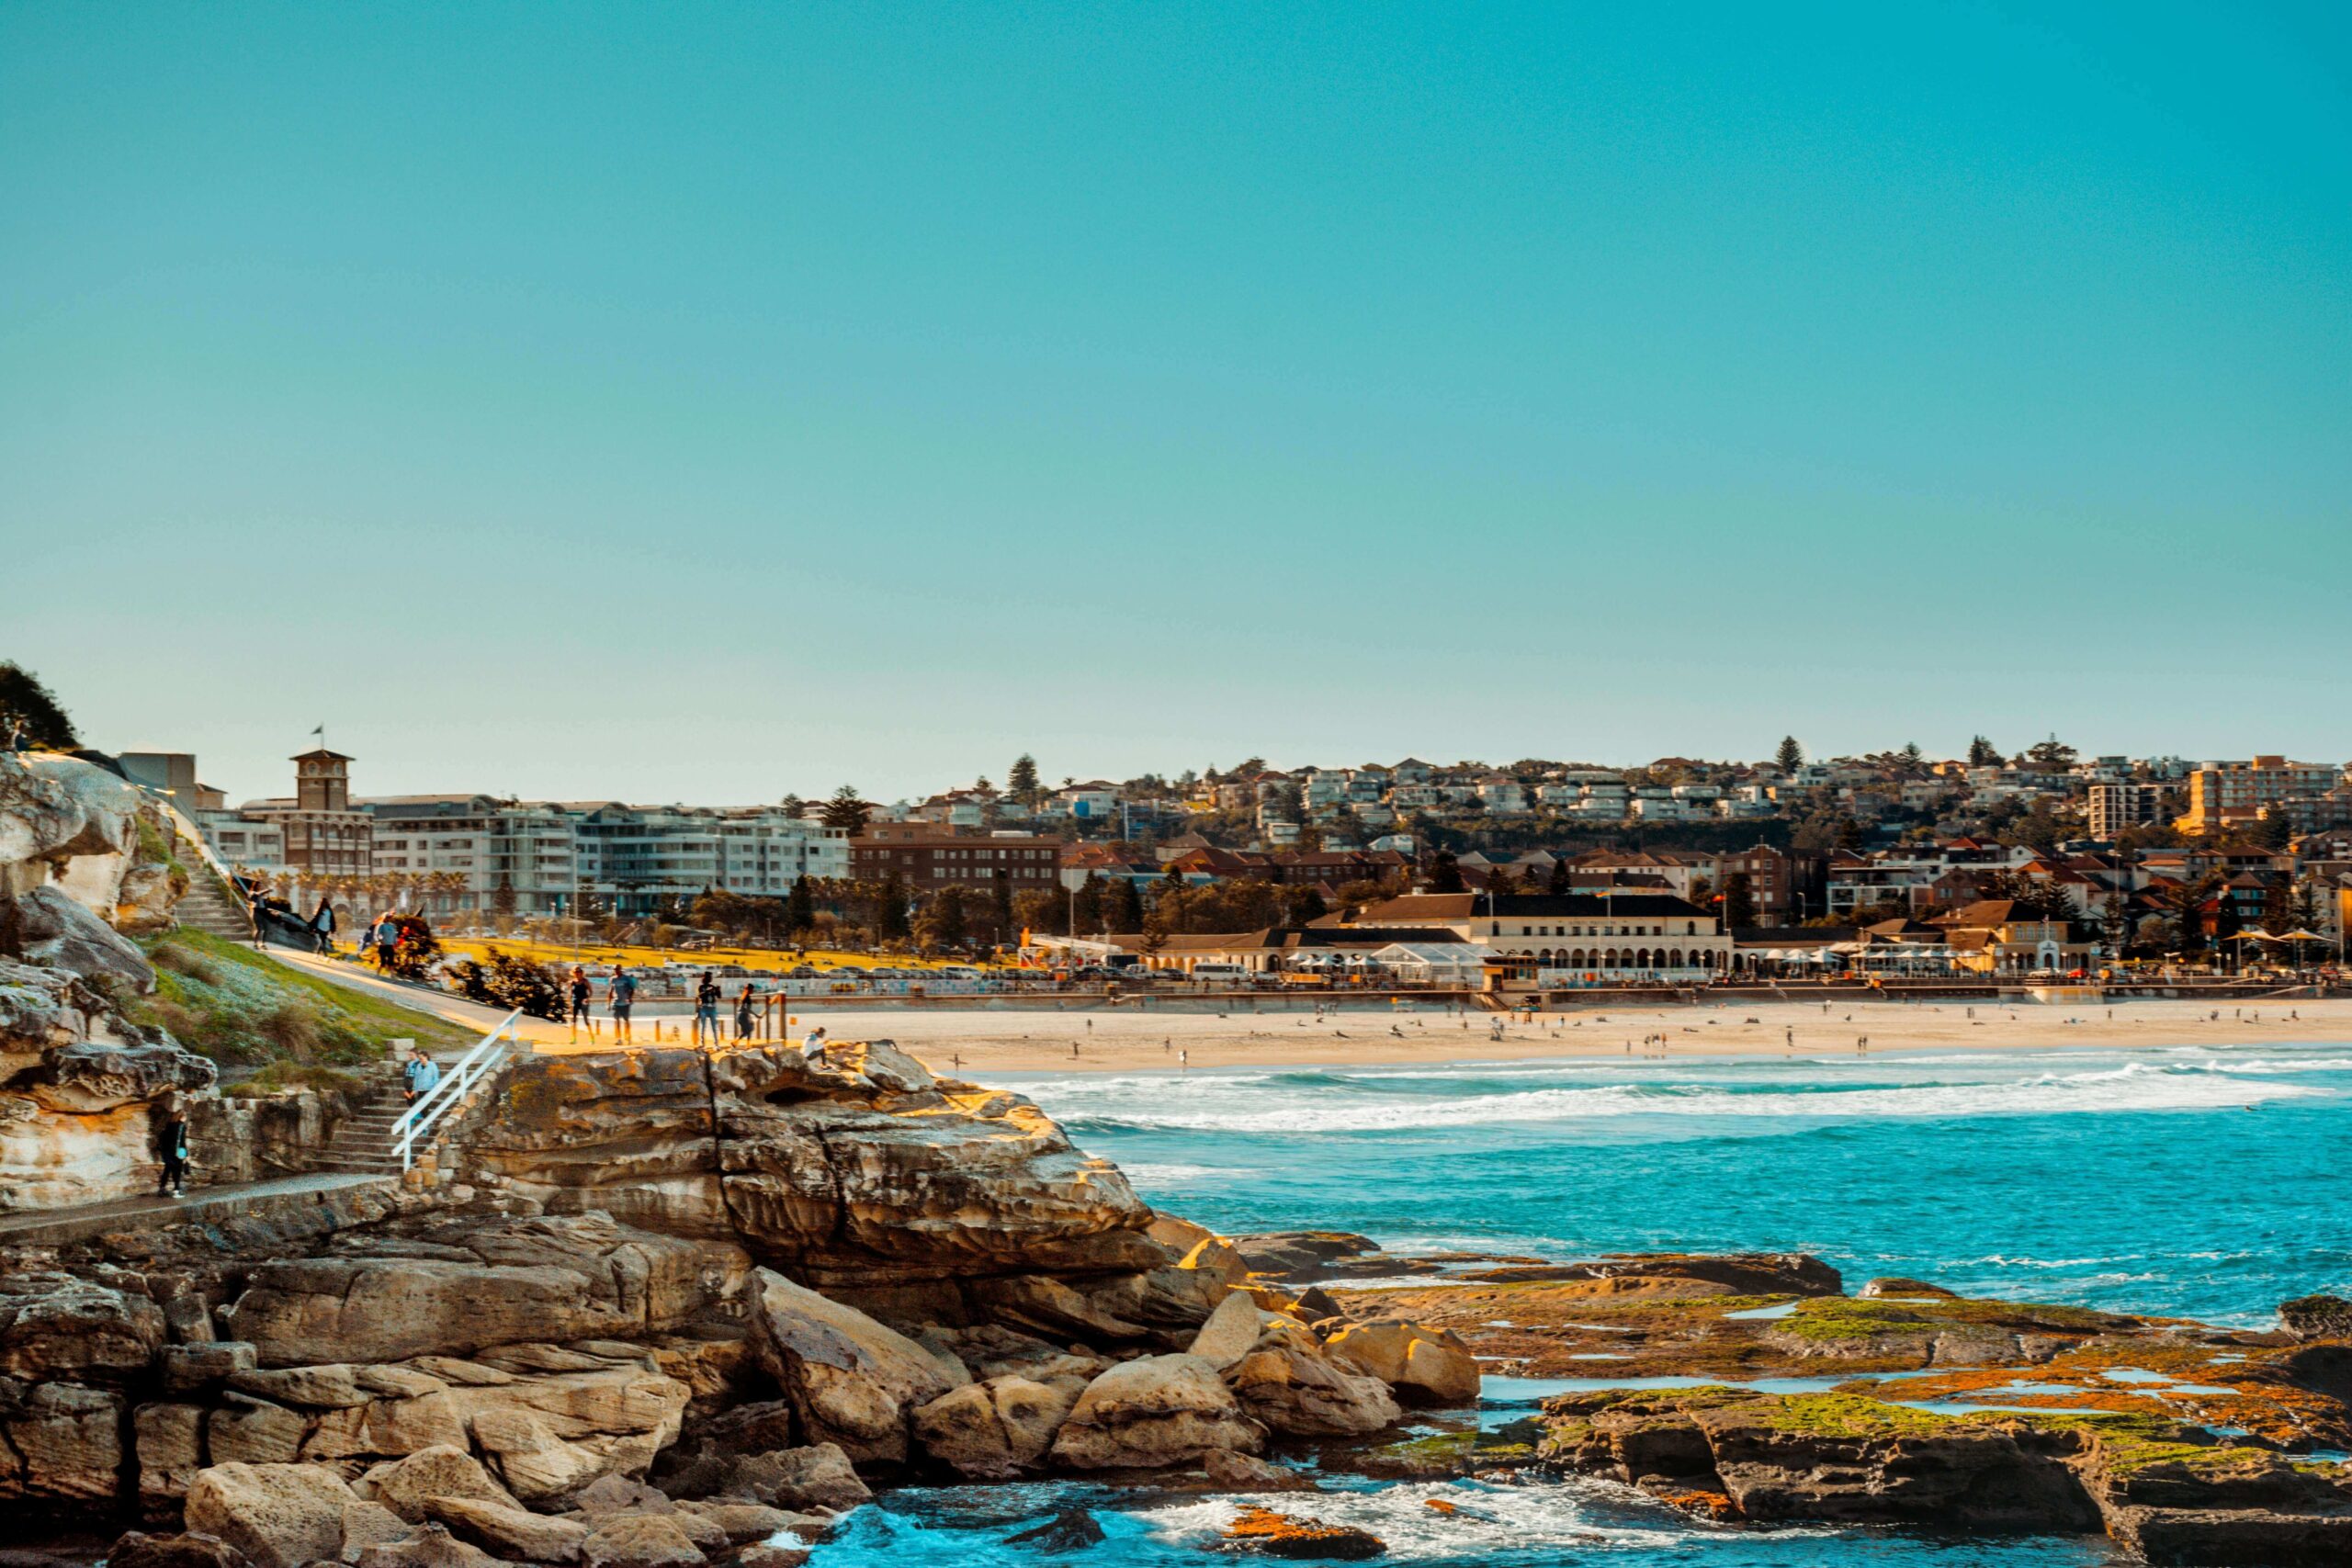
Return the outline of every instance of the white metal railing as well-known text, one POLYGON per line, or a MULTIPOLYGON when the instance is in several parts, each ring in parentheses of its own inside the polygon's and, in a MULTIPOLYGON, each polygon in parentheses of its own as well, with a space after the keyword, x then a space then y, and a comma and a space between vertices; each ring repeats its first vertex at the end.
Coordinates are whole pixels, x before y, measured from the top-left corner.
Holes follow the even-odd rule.
POLYGON ((403 1171, 412 1168, 416 1143, 461 1101, 469 1090, 503 1063, 520 1013, 516 1009, 490 1032, 397 1120, 392 1128, 392 1142, 403 1171))

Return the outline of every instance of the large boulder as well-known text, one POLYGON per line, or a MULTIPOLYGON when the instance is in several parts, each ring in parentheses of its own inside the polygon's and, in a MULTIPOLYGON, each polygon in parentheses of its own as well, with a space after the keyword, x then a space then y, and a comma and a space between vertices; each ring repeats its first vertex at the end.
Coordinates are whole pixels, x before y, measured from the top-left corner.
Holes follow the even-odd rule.
POLYGON ((435 1495, 424 1499, 424 1509, 431 1518, 447 1528, 454 1536, 504 1561, 560 1564, 577 1562, 589 1531, 582 1523, 538 1515, 508 1504, 471 1497, 435 1495))
POLYGON ((454 1498, 480 1502, 509 1509, 520 1507, 516 1501, 468 1450, 454 1445, 434 1446, 372 1468, 355 1483, 352 1490, 362 1498, 379 1503, 410 1522, 422 1522, 429 1517, 434 1499, 454 1498))
POLYGON ((1073 1381, 1052 1386, 1012 1375, 966 1385, 934 1400, 913 1412, 914 1431, 926 1455, 970 1477, 1002 1480, 1040 1465, 1083 1386, 1073 1381))
POLYGON ((2278 1311, 2287 1334, 2299 1340, 2328 1338, 2352 1340, 2352 1300, 2327 1294, 2314 1294, 2282 1303, 2278 1311))
POLYGON ((818 1287, 877 1288, 1016 1273, 1115 1273, 1166 1268, 1168 1254, 1143 1234, 1153 1218, 1114 1168, 1072 1148, 1059 1128, 1026 1099, 933 1078, 920 1063, 885 1043, 842 1043, 816 1067, 787 1047, 755 1047, 709 1056, 682 1048, 524 1057, 505 1079, 503 1109, 473 1141, 474 1156, 514 1189, 557 1211, 600 1209, 675 1235, 740 1237, 759 1258, 818 1287))
POLYGON ((1256 1452, 1263 1446, 1264 1428, 1247 1416, 1211 1362, 1182 1353, 1138 1359, 1115 1366, 1087 1384, 1056 1438, 1050 1452, 1057 1463, 1080 1470, 1157 1468, 1193 1461, 1214 1448, 1256 1452))
POLYGON ((1351 1362, 1392 1387, 1398 1398, 1409 1404, 1451 1407, 1476 1404, 1481 1388, 1478 1363, 1465 1342, 1450 1329, 1429 1327, 1405 1320, 1381 1320, 1343 1325, 1325 1342, 1333 1357, 1351 1362))
POLYGON ((869 1501, 871 1493, 837 1444, 826 1443, 761 1452, 732 1453, 706 1450, 663 1479, 666 1491, 684 1498, 742 1498, 786 1510, 842 1510, 869 1501))
POLYGON ((19 955, 31 963, 69 971, 88 980, 112 983, 133 994, 145 994, 154 989, 153 971, 140 949, 59 887, 41 886, 16 897, 14 909, 19 955))
POLYGON ((127 857, 136 846, 138 817, 145 803, 138 790, 120 777, 92 763, 62 755, 21 756, 0 750, 0 868, 38 862, 60 869, 74 859, 87 857, 127 857))
POLYGON ((757 1274, 755 1302, 763 1361, 787 1393, 811 1441, 837 1443, 853 1460, 904 1461, 908 1456, 912 1412, 970 1380, 967 1370, 862 1314, 762 1269, 757 1274))
POLYGON ((40 1499, 84 1509, 113 1503, 120 1484, 124 1401, 119 1393, 64 1382, 28 1384, 0 1377, 0 1500, 40 1499))
POLYGON ((336 1561, 350 1547, 405 1538, 409 1529, 388 1510, 359 1498, 335 1471, 322 1465, 300 1463, 254 1465, 232 1461, 202 1471, 188 1489, 185 1507, 187 1528, 230 1544, 259 1568, 298 1568, 319 1560, 336 1561))
POLYGON ((164 1312, 147 1297, 65 1273, 43 1270, 0 1275, 0 1376, 35 1382, 69 1378, 79 1382, 124 1382, 146 1375, 168 1333, 164 1312))
POLYGON ((232 1546, 216 1538, 198 1533, 154 1534, 133 1530, 118 1539, 106 1554, 107 1568, 250 1568, 249 1560, 232 1546))
POLYGON ((234 1336, 254 1343, 266 1366, 399 1359, 431 1354, 461 1355, 492 1347, 534 1341, 650 1336, 680 1327, 730 1294, 747 1265, 740 1248, 634 1231, 594 1213, 569 1217, 448 1224, 413 1243, 350 1235, 345 1255, 266 1264, 252 1271, 248 1288, 227 1314, 234 1336))
POLYGON ((1254 1348, 1222 1371, 1224 1380, 1249 1414, 1272 1430, 1295 1436, 1350 1436, 1379 1430, 1397 1421, 1400 1412, 1385 1383, 1344 1361, 1333 1361, 1307 1328, 1278 1315, 1265 1325, 1254 1348))

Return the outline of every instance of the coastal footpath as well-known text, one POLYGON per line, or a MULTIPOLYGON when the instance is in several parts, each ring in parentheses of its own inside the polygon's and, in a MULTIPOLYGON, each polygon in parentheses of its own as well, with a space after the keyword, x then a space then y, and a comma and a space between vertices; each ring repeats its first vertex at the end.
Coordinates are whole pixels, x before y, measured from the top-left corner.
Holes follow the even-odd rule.
MULTIPOLYGON (((1732 1525, 1807 1519, 2006 1533, 2106 1532, 2156 1562, 2339 1563, 2352 1551, 2352 1475, 2324 1454, 2352 1444, 2352 1308, 2330 1297, 2294 1303, 2275 1334, 1952 1297, 1925 1281, 1873 1281, 1855 1296, 1812 1258, 1396 1258, 1351 1235, 1222 1236, 1152 1209, 1025 1098, 957 1079, 880 1041, 836 1045, 817 1064, 782 1047, 520 1055, 481 1087, 405 1179, 364 1182, 226 1217, 91 1226, 70 1241, 0 1247, 0 1501, 16 1516, 124 1532, 104 1554, 114 1568, 579 1564, 583 1568, 788 1568, 878 1488, 931 1482, 1092 1477, 1138 1499, 1185 1490, 1246 1498, 1216 1544, 1226 1551, 1326 1560, 1379 1555, 1381 1541, 1315 1514, 1323 1479, 1466 1473, 1533 1484, 1594 1475, 1732 1525), (1596 1355, 1627 1377, 1685 1376, 1693 1387, 1563 1397, 1499 1431, 1476 1422, 1483 1374, 1589 1375, 1596 1355), (2135 1400, 2109 1373, 2160 1379, 2177 1397, 2135 1400), (1422 1274, 1417 1291, 1361 1284, 1422 1274)), ((85 764, 0 762, 6 953, 0 955, 0 1157, 59 1214, 152 1185, 157 1107, 220 1103, 213 1064, 134 1015, 153 977, 121 924, 169 916, 170 898, 125 898, 144 855, 137 796, 85 764)), ((1091 1517, 1074 1511, 1028 1538, 1035 1550, 1088 1543, 1091 1517)))

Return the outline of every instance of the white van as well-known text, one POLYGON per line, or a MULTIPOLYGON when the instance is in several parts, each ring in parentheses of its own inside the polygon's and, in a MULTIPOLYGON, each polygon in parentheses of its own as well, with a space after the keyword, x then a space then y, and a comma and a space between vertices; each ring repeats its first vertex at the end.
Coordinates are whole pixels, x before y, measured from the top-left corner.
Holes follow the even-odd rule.
POLYGON ((1195 964, 1188 973, 1188 978, 1201 982, 1215 982, 1236 985, 1247 983, 1251 972, 1243 964, 1228 963, 1204 963, 1195 964))

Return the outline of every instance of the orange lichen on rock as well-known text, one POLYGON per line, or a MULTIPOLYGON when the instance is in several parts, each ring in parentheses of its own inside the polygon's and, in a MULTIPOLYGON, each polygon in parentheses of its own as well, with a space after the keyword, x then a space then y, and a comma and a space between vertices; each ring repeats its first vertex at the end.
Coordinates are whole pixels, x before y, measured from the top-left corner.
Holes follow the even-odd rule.
POLYGON ((1220 1550, 1275 1557, 1355 1561, 1384 1555, 1386 1543, 1368 1532, 1345 1526, 1334 1526, 1312 1517, 1288 1515, 1256 1506, 1243 1506, 1219 1539, 1220 1550))

